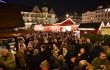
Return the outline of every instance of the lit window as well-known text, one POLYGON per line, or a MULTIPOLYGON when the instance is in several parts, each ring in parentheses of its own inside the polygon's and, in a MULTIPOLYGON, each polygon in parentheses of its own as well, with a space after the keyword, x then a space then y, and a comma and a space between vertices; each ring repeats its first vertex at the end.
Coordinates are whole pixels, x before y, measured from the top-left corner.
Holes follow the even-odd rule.
POLYGON ((46 16, 47 18, 47 15, 46 16))
POLYGON ((105 12, 107 12, 107 9, 105 9, 105 12))
POLYGON ((108 12, 110 12, 110 8, 109 7, 108 12))

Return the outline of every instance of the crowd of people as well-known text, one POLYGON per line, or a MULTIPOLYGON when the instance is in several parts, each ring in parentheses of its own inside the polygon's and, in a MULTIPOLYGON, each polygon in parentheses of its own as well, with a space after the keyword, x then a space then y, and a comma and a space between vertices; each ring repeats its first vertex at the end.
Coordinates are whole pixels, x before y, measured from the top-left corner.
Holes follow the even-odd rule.
POLYGON ((18 36, 18 42, 19 50, 14 54, 8 51, 6 48, 2 49, 1 53, 0 62, 0 68, 3 70, 84 70, 88 69, 87 67, 88 63, 92 65, 95 68, 99 69, 103 69, 107 70, 107 66, 108 68, 110 64, 110 50, 109 46, 108 46, 104 44, 104 40, 102 39, 94 44, 93 44, 89 38, 83 38, 85 37, 78 38, 73 31, 59 32, 55 32, 47 31, 49 32, 43 31, 39 31, 35 33, 26 34, 22 36, 18 36), (75 57, 75 61, 73 63, 70 59, 74 57, 75 57))

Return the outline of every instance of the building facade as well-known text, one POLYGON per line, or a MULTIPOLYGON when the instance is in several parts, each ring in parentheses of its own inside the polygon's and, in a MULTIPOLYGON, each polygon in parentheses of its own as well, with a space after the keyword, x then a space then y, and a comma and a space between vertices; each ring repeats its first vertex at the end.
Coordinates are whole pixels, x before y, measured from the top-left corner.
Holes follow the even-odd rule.
POLYGON ((29 23, 30 22, 36 24, 54 24, 57 20, 56 15, 53 9, 51 8, 49 12, 48 7, 44 6, 44 8, 43 6, 41 10, 37 7, 39 6, 35 6, 32 11, 33 12, 24 12, 22 11, 21 13, 25 22, 25 23, 29 23))
POLYGON ((102 7, 104 6, 98 6, 97 10, 92 11, 88 11, 84 13, 82 13, 82 23, 86 23, 99 22, 110 22, 110 7, 104 8, 102 7))
POLYGON ((71 12, 69 13, 67 12, 65 16, 65 17, 62 18, 65 19, 71 18, 76 24, 80 24, 82 19, 82 16, 78 13, 75 11, 72 13, 71 12))

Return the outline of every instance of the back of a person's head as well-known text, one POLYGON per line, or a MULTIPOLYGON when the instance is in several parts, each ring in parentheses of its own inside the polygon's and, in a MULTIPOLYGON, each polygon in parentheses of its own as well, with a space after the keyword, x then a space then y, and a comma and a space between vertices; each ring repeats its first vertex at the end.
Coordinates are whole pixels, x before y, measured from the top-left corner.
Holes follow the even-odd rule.
POLYGON ((79 63, 79 67, 82 69, 86 69, 86 68, 88 64, 89 63, 85 60, 81 60, 79 63))
POLYGON ((49 67, 49 64, 47 60, 44 60, 40 65, 41 68, 44 68, 49 67))
POLYGON ((39 51, 38 49, 34 49, 34 53, 33 51, 34 55, 36 55, 40 52, 39 51))
POLYGON ((9 51, 5 48, 0 51, 2 52, 7 52, 9 51))
POLYGON ((57 60, 61 62, 64 62, 65 60, 63 56, 64 55, 59 55, 59 56, 57 60))
POLYGON ((3 56, 7 56, 8 52, 9 51, 5 48, 1 50, 0 54, 3 56))

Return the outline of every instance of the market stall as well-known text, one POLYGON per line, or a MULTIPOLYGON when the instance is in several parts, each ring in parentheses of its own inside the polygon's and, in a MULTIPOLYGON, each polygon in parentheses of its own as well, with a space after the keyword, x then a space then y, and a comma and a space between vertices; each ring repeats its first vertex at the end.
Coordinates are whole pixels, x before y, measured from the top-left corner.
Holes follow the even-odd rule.
POLYGON ((69 18, 65 20, 60 23, 53 24, 49 24, 37 25, 34 26, 34 30, 41 30, 50 31, 57 32, 57 31, 61 32, 64 31, 62 32, 67 31, 77 31, 77 29, 79 25, 76 25, 74 21, 73 21, 69 18))
POLYGON ((101 23, 81 23, 78 28, 79 31, 80 29, 80 36, 83 36, 83 34, 100 34, 100 32, 103 26, 104 28, 105 26, 103 22, 101 23))

